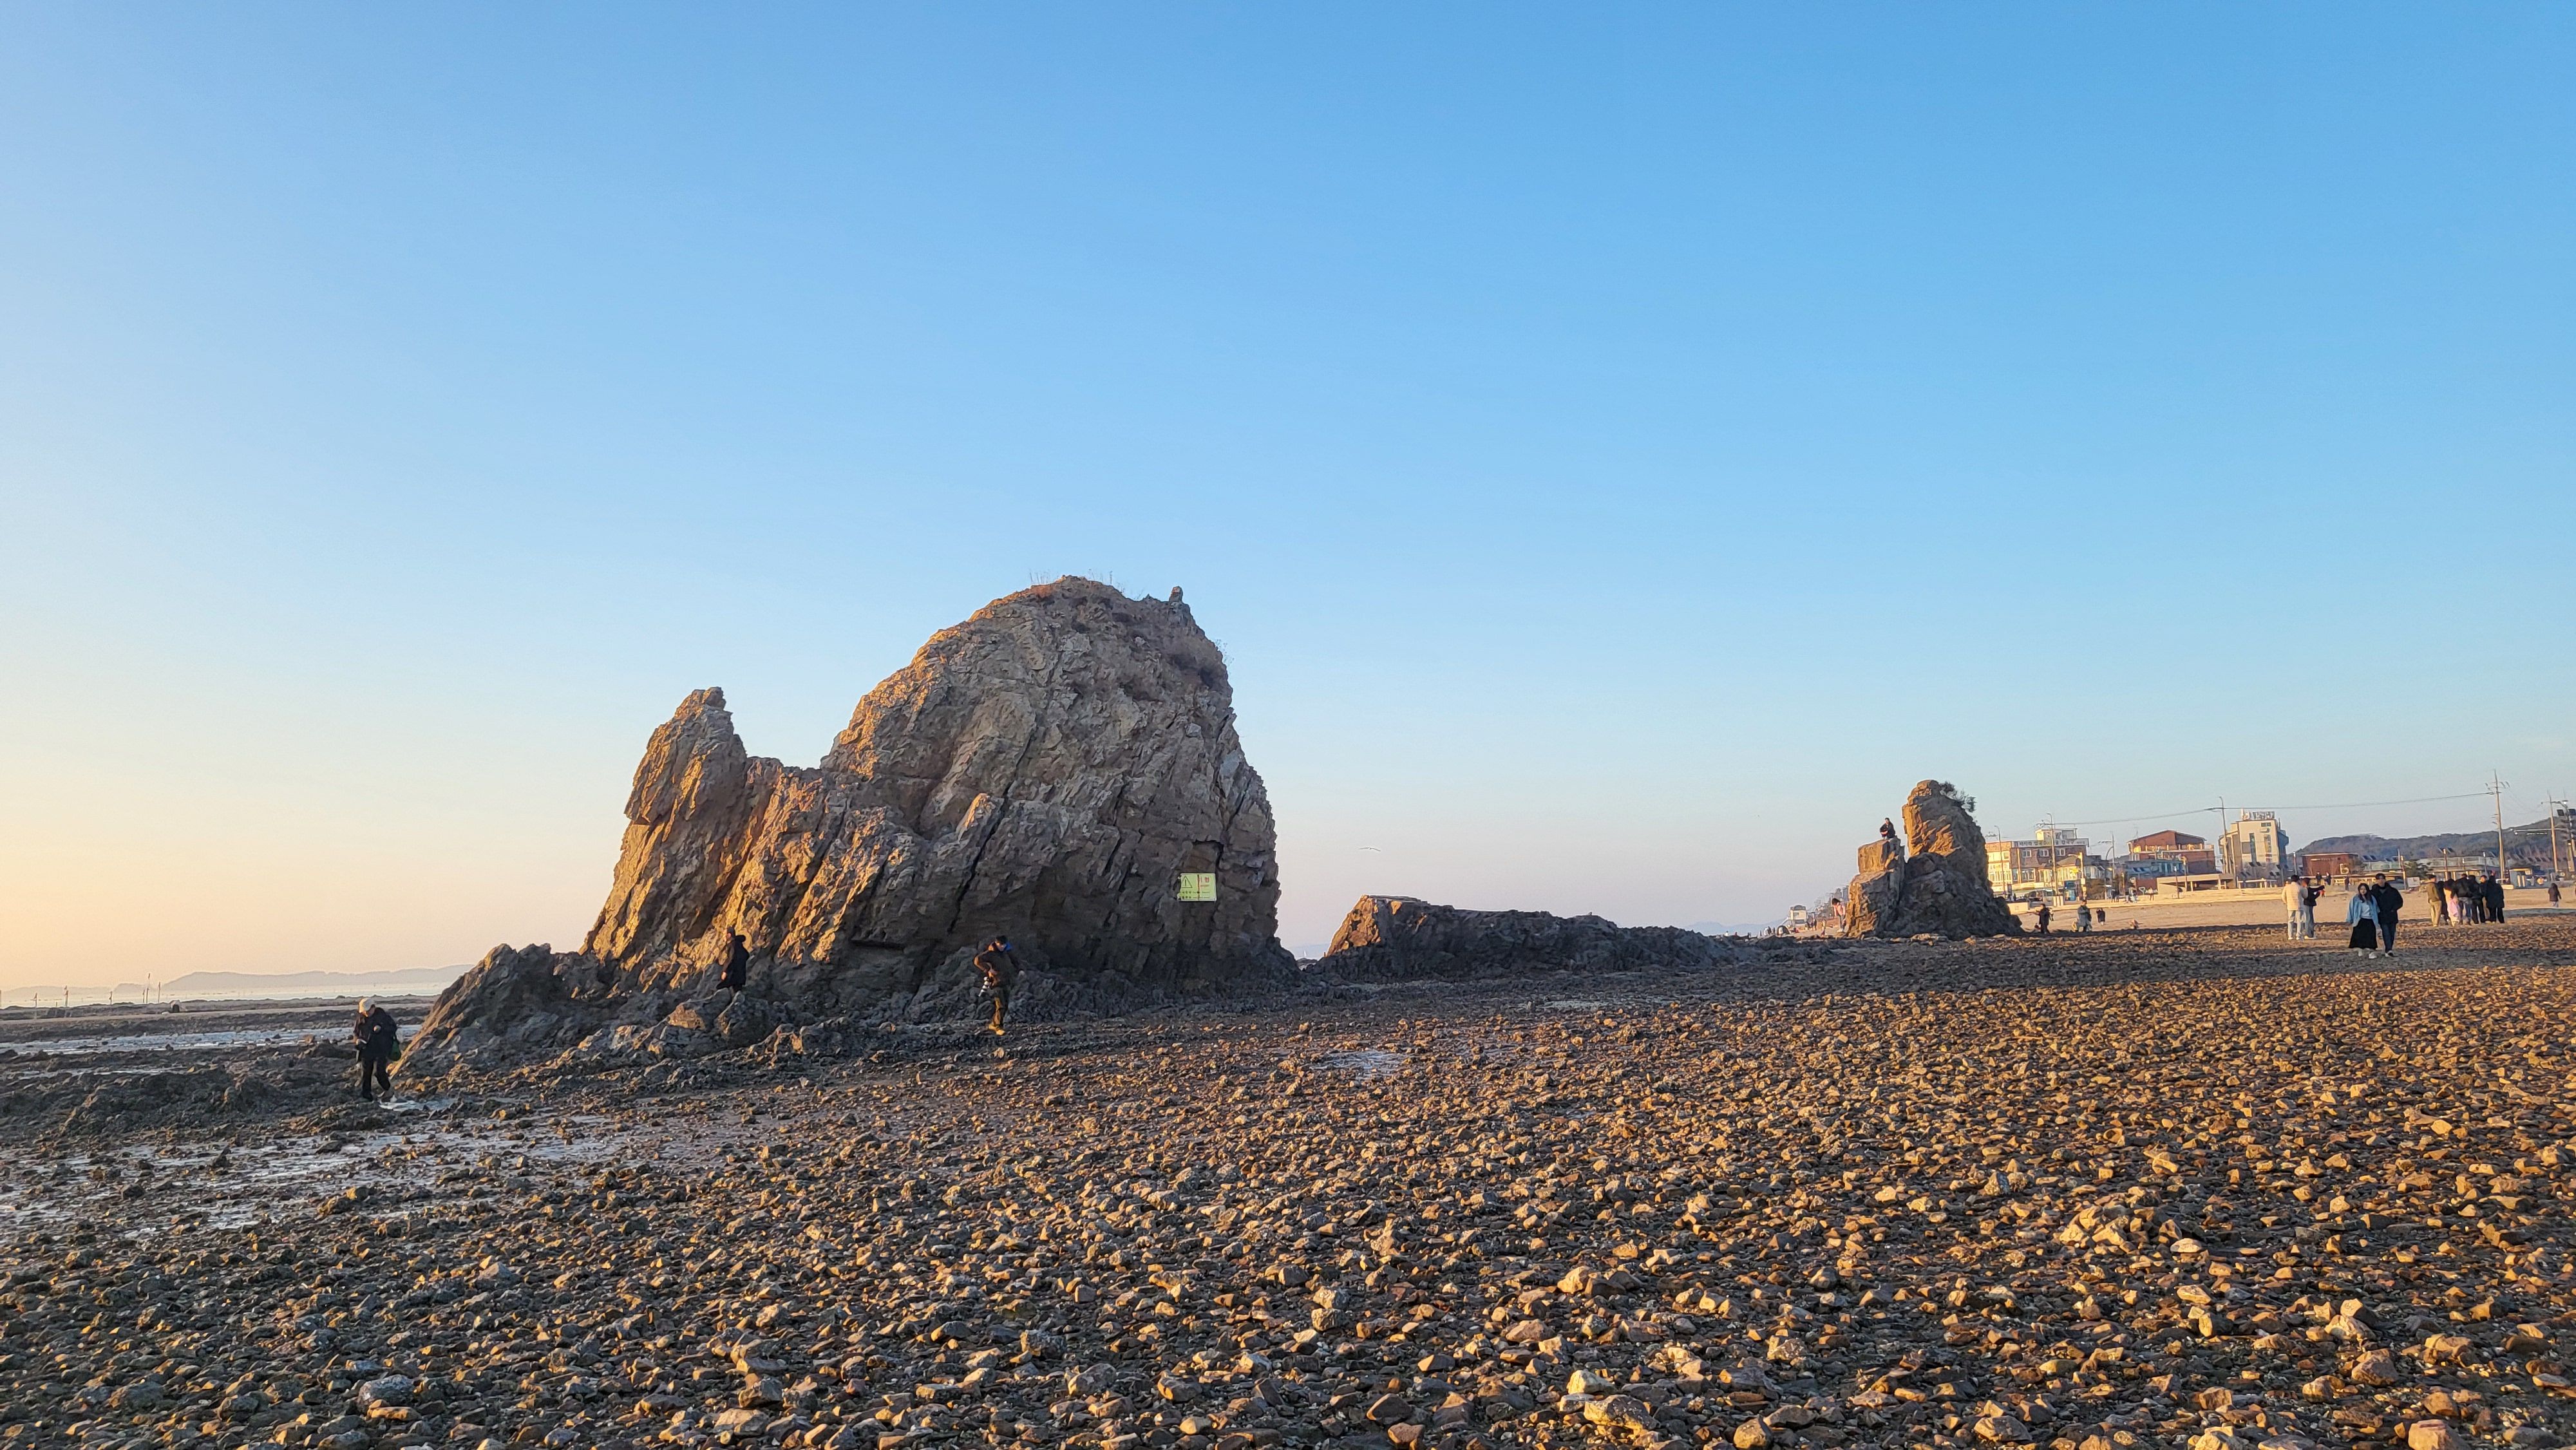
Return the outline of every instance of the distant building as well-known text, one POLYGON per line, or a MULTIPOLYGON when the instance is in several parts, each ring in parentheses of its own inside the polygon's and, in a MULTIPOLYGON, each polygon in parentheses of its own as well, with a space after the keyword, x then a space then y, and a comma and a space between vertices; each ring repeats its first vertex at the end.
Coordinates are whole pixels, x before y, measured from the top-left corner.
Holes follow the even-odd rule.
POLYGON ((2130 875, 2141 877, 2217 874, 2218 858, 2205 838, 2173 830, 2165 830, 2131 840, 2129 844, 2130 875), (2148 866, 2149 861, 2168 864, 2148 866))
POLYGON ((2110 864, 2113 869, 2135 880, 2151 880, 2162 877, 2192 874, 2189 864, 2182 858, 2174 856, 2132 855, 2114 859, 2110 864))
POLYGON ((2276 878, 2284 874, 2290 857, 2286 833, 2270 811, 2251 811, 2229 824, 2218 845, 2218 866, 2221 874, 2242 879, 2251 877, 2276 878))
POLYGON ((2109 873, 2104 861, 2090 853, 2088 843, 2071 830, 2042 823, 2031 840, 1990 841, 1987 846, 1989 884, 1998 895, 2008 898, 2041 894, 2072 894, 2085 883, 2104 881, 2109 873))
POLYGON ((2299 858, 2299 870, 2307 876, 2327 879, 2348 878, 2360 873, 2364 863, 2357 854, 2342 852, 2310 852, 2299 858))
POLYGON ((2429 856, 2420 860, 2419 868, 2424 875, 2435 878, 2449 878, 2494 873, 2497 861, 2493 855, 2468 853, 2442 853, 2429 856))

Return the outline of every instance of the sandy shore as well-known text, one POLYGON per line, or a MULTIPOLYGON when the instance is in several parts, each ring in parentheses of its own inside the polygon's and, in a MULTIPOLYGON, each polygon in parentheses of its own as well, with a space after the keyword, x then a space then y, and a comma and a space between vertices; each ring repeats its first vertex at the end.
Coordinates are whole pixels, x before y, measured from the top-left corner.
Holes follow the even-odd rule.
POLYGON ((339 1076, 287 1083, 274 1046, 175 1072, 0 1081, 0 1169, 10 1241, 0 1263, 0 1434, 13 1443, 283 1445, 960 1444, 1219 1450, 1285 1445, 2045 1445, 2079 1447, 2550 1444, 2567 1424, 2568 1252, 2576 921, 2514 922, 2389 960, 2285 943, 2268 929, 2112 933, 2076 940, 1778 946, 1743 973, 1384 989, 1032 1029, 1001 1043, 959 1028, 889 1031, 845 1058, 731 1058, 352 1104, 339 1076), (239 1104, 113 1084, 111 1078, 279 1074, 239 1104))
MULTIPOLYGON (((2208 892, 2178 899, 2153 898, 2133 903, 2106 901, 2090 903, 2109 914, 2103 930, 2128 930, 2133 922, 2141 930, 2169 930, 2193 927, 2238 926, 2284 927, 2287 909, 2277 889, 2260 892, 2208 892)), ((2507 923, 2554 915, 2576 918, 2576 906, 2549 908, 2545 890, 2519 889, 2507 893, 2507 923)), ((2400 947, 2407 945, 2410 931, 2424 933, 2486 930, 2482 927, 2435 927, 2422 892, 2407 892, 2407 905, 2401 920, 2400 947)), ((2320 932, 2330 923, 2340 930, 2345 895, 2330 895, 2319 902, 2320 932)), ((2055 911, 2052 929, 2063 929, 2071 916, 2071 906, 2055 911)), ((2027 926, 2034 918, 2027 907, 2018 912, 2027 926)))

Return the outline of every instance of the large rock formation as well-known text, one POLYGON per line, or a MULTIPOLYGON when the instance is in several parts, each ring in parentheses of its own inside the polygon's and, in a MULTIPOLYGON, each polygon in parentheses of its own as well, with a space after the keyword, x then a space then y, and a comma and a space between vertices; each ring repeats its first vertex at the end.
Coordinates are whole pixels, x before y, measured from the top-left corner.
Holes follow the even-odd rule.
POLYGON ((580 953, 553 958, 570 1011, 559 1028, 537 1033, 509 1020, 529 991, 524 969, 476 972, 442 998, 409 1055, 422 1067, 494 1057, 490 1044, 563 1043, 579 1029, 652 1023, 696 997, 686 1016, 713 1020, 723 1005, 707 998, 730 932, 742 935, 752 956, 746 993, 793 1020, 959 1014, 972 1009, 968 957, 985 937, 1009 935, 1024 976, 1019 1005, 1110 1005, 1290 978, 1294 963, 1276 941, 1275 832, 1265 792, 1238 741, 1225 662, 1180 600, 1132 600, 1107 585, 1071 578, 1005 597, 931 639, 908 666, 870 691, 819 766, 803 769, 746 753, 717 689, 695 691, 650 739, 627 804, 628 825, 610 894, 580 953), (1214 901, 1180 900, 1182 873, 1213 875, 1214 901))
POLYGON ((1953 786, 1928 780, 1916 784, 1903 809, 1906 845, 1883 840, 1859 848, 1859 871, 1846 893, 1845 928, 1846 936, 1903 937, 1927 932, 1953 938, 2016 933, 2019 929, 2008 908, 1992 894, 1988 881, 1984 837, 1953 786))
POLYGON ((1352 981, 1474 978, 1560 970, 1603 973, 1655 968, 1705 969, 1736 964, 1746 956, 1740 947, 1696 932, 1670 927, 1622 928, 1599 916, 1561 917, 1534 911, 1476 911, 1398 897, 1362 896, 1343 922, 1315 969, 1352 981))

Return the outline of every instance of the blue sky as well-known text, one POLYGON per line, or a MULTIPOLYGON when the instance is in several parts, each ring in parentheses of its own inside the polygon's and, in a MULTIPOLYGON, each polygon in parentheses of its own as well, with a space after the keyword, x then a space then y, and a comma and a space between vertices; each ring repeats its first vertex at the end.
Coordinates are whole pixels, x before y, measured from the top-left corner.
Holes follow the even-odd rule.
MULTIPOLYGON (((63 6, 10 10, 0 76, 0 984, 465 961, 496 941, 576 941, 603 893, 639 745, 690 687, 723 684, 753 749, 805 763, 928 633, 1030 580, 1079 571, 1158 595, 1177 582, 1231 658, 1245 738, 1282 821, 1287 941, 1319 943, 1361 890, 1671 922, 1768 920, 1849 872, 1850 849, 1925 774, 1977 794, 1989 830, 2187 806, 2382 802, 2470 791, 2499 769, 2518 820, 2576 786, 2568 540, 2576 535, 2576 11, 2540 6, 1649 7, 63 6)), ((2482 801, 2294 814, 2291 833, 2472 827, 2482 801)))

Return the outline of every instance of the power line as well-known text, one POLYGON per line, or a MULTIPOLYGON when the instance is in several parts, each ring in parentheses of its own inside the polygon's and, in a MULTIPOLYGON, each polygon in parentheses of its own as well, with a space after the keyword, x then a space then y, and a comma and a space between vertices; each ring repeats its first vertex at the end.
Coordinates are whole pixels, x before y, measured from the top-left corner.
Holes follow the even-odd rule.
MULTIPOLYGON (((2490 793, 2482 790, 2460 794, 2384 801, 2239 808, 2284 811, 2355 809, 2484 798, 2490 793)), ((2130 823, 2221 811, 2221 806, 2208 805, 2168 811, 2135 813, 2083 820, 2053 822, 2062 826, 2130 823)))
POLYGON ((2483 791, 2462 794, 2386 801, 2313 805, 2279 806, 2265 807, 2274 810, 2315 810, 2348 809, 2439 802, 2485 797, 2489 792, 2483 791))

